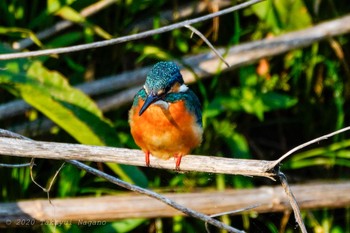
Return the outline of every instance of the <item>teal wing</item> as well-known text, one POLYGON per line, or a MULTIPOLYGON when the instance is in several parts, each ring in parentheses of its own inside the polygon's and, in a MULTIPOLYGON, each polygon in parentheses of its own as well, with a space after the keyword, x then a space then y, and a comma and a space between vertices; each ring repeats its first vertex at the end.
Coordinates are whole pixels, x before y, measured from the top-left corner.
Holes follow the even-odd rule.
POLYGON ((199 100, 195 93, 189 89, 185 92, 173 93, 168 94, 165 98, 164 100, 168 102, 175 102, 181 100, 185 100, 187 110, 188 108, 190 112, 194 113, 197 119, 197 124, 199 124, 202 128, 202 118, 201 105, 199 100))

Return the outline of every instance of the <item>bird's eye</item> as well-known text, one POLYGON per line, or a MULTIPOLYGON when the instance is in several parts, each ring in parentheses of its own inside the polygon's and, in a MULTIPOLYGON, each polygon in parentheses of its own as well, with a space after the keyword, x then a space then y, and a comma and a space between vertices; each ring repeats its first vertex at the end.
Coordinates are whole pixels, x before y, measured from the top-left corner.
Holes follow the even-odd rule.
POLYGON ((171 86, 169 85, 165 87, 167 88, 164 89, 164 93, 168 93, 171 89, 171 86))

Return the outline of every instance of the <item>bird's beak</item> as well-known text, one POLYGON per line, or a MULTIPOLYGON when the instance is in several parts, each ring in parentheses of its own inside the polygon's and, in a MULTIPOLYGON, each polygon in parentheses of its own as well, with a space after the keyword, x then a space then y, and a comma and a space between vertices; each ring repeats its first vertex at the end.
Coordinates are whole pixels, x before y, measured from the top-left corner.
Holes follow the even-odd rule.
POLYGON ((153 103, 160 99, 161 98, 157 95, 152 93, 148 95, 142 107, 141 106, 141 110, 139 112, 139 116, 141 116, 146 109, 153 103))

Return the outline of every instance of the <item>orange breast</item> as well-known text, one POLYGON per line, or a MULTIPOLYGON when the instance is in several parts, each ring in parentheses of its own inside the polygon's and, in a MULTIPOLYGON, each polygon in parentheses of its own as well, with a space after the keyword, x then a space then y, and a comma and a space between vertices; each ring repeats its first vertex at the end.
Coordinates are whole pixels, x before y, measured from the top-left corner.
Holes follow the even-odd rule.
POLYGON ((140 117, 138 114, 142 105, 143 105, 144 101, 140 100, 137 106, 132 108, 129 113, 129 121, 131 129, 131 133, 137 145, 144 151, 149 151, 154 156, 164 159, 168 159, 176 155, 185 155, 200 144, 202 140, 202 128, 196 124, 195 116, 187 111, 186 110, 184 101, 178 101, 173 103, 169 103, 167 110, 164 106, 153 104, 147 108, 147 109, 140 117))

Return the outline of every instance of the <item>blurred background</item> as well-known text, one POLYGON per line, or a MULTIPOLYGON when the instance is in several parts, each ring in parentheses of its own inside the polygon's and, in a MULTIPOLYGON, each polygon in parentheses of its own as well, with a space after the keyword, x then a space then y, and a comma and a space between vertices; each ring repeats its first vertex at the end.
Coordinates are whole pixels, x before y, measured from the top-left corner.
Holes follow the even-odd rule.
MULTIPOLYGON (((65 54, 0 61, 0 127, 26 136, 36 140, 131 148, 138 148, 131 137, 128 121, 128 114, 133 96, 143 83, 149 67, 161 60, 172 60, 192 73, 194 79, 190 81, 190 88, 197 94, 202 104, 204 131, 204 142, 192 154, 211 155, 236 158, 274 160, 290 149, 304 142, 349 125, 350 85, 350 70, 349 65, 350 43, 348 34, 322 40, 304 48, 292 49, 280 54, 250 61, 227 68, 215 68, 213 73, 196 73, 191 64, 201 65, 210 49, 203 41, 186 28, 180 28, 163 34, 106 47, 65 54)), ((25 1, 1 0, 0 5, 0 53, 11 53, 17 51, 31 51, 82 44, 109 39, 144 31, 214 12, 242 2, 238 1, 176 1, 148 1, 36 0, 25 1)), ((192 25, 204 34, 213 45, 225 55, 235 46, 267 38, 274 38, 287 33, 307 28, 328 20, 333 20, 350 13, 350 5, 347 0, 267 0, 253 6, 210 20, 192 25)), ((90 163, 90 165, 129 182, 161 192, 188 193, 200 191, 239 189, 251 189, 265 185, 279 185, 275 182, 260 178, 200 173, 184 173, 148 168, 141 168, 112 164, 90 163)), ((350 176, 350 157, 348 133, 344 133, 304 149, 284 161, 281 167, 291 184, 311 182, 348 180, 350 176)), ((1 229, 1 232, 206 232, 202 221, 177 216, 172 218, 132 219, 109 222, 102 226, 80 226, 73 224, 58 226, 49 225, 1 229)), ((88 174, 70 165, 64 165, 50 193, 51 198, 88 197, 120 194, 126 191, 102 179, 88 174)), ((253 213, 222 217, 221 221, 248 232, 299 232, 292 213, 286 218, 284 213, 253 213)), ((0 168, 0 202, 46 198, 46 194, 31 181, 28 168, 0 168)), ((337 209, 329 208, 303 211, 303 216, 309 232, 350 232, 350 209, 346 206, 337 209)), ((37 159, 34 173, 38 183, 47 186, 62 162, 58 161, 37 159)), ((24 163, 26 159, 1 156, 0 163, 24 163)), ((213 227, 212 232, 221 232, 213 227)))

